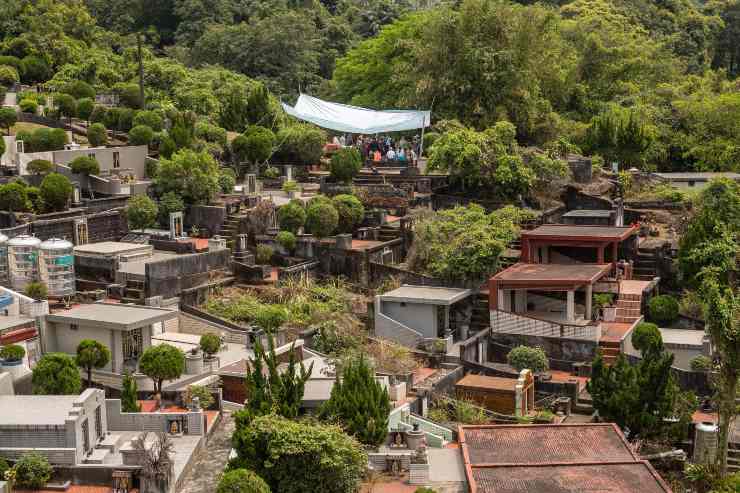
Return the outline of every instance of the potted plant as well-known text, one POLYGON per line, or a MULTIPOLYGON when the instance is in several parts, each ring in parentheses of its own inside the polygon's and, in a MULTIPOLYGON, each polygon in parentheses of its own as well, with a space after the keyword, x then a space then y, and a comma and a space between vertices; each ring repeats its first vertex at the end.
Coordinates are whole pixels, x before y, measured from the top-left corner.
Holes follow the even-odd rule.
POLYGON ((26 352, 22 346, 14 344, 12 344, 3 347, 0 351, 0 359, 2 359, 2 367, 12 367, 21 365, 26 352))
POLYGON ((432 367, 437 368, 441 365, 445 355, 447 347, 446 341, 443 339, 436 339, 432 344, 432 352, 430 358, 430 362, 432 367))
POLYGON ((609 322, 613 322, 616 318, 616 306, 613 306, 614 295, 610 293, 595 293, 593 296, 593 314, 592 318, 598 320, 600 315, 603 320, 609 322))
POLYGON ((282 190, 286 192, 289 199, 295 199, 300 192, 300 188, 297 182, 292 180, 288 180, 283 183, 282 190))

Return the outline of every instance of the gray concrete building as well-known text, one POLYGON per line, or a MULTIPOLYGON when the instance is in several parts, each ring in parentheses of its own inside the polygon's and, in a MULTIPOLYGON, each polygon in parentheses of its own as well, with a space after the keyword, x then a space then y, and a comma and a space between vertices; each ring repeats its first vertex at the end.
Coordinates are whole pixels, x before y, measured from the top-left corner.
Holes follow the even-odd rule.
POLYGON ((163 332, 163 325, 166 321, 177 318, 177 312, 172 310, 135 305, 127 305, 112 303, 95 303, 80 306, 48 315, 42 337, 42 345, 44 352, 61 352, 75 355, 77 346, 83 339, 94 339, 107 346, 111 351, 111 361, 102 371, 116 374, 120 374, 127 370, 136 370, 138 366, 138 359, 145 350, 152 345, 152 336, 163 332))
POLYGON ((728 178, 736 181, 740 181, 740 174, 731 172, 671 172, 661 173, 652 173, 652 175, 660 180, 669 184, 673 187, 684 190, 699 190, 707 186, 712 179, 719 178, 728 178))
POLYGON ((47 457, 51 464, 69 466, 82 463, 93 451, 98 443, 104 440, 107 430, 105 392, 99 389, 88 389, 79 395, 46 396, 32 395, 0 395, 0 456, 14 461, 27 452, 36 451, 47 457))

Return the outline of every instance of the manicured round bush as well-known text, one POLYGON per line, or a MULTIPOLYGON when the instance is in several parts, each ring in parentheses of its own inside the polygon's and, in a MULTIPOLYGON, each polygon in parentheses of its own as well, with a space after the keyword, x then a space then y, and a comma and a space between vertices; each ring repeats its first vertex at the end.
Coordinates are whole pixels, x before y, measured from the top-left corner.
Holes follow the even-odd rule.
POLYGON ((0 86, 5 86, 7 87, 19 82, 20 78, 18 72, 16 68, 8 65, 0 65, 0 86))
POLYGON ((280 171, 277 167, 271 166, 269 166, 264 170, 263 175, 265 178, 274 179, 279 177, 280 175, 280 171))
POLYGON ((10 467, 8 463, 4 458, 0 457, 0 480, 4 480, 2 479, 5 478, 5 474, 9 469, 10 471, 10 467))
POLYGON ((269 246, 265 245, 257 245, 256 249, 255 260, 258 265, 269 265, 273 254, 273 250, 269 246))
POLYGON ((89 144, 94 147, 98 147, 105 146, 108 142, 107 131, 105 127, 102 123, 93 123, 88 129, 87 136, 89 144))
POLYGON ((276 153, 277 162, 301 164, 306 165, 318 163, 323 153, 323 148, 327 140, 326 132, 310 124, 296 124, 282 128, 279 132, 276 141, 282 144, 276 153))
POLYGON ((156 223, 158 212, 158 206, 152 199, 145 195, 136 195, 130 199, 126 208, 126 215, 130 229, 135 230, 142 230, 151 227, 156 223))
POLYGON ((70 82, 63 87, 61 92, 72 96, 75 100, 86 98, 91 99, 95 99, 95 91, 93 87, 85 81, 79 80, 74 81, 70 82))
POLYGON ((169 221, 170 213, 179 212, 183 211, 185 208, 184 202, 180 196, 174 192, 171 191, 164 194, 160 199, 158 205, 159 214, 158 215, 158 221, 163 228, 169 228, 169 221))
POLYGON ((69 355, 64 353, 45 353, 33 368, 32 379, 33 393, 39 395, 78 395, 82 387, 82 381, 80 375, 80 371, 76 364, 75 359, 69 355))
POLYGON ((95 105, 89 118, 90 122, 97 123, 105 123, 108 111, 107 107, 100 105, 95 105))
POLYGON ((206 333, 201 336, 199 343, 201 350, 210 358, 218 352, 221 346, 221 340, 219 336, 213 333, 206 333))
POLYGON ((259 126, 251 126, 241 135, 236 137, 231 143, 232 151, 240 161, 244 161, 255 164, 264 162, 271 157, 275 143, 275 134, 269 129, 259 126))
POLYGON ((221 168, 218 180, 220 189, 222 193, 227 194, 234 193, 234 188, 236 184, 236 179, 234 171, 230 168, 221 168))
POLYGON ((21 346, 16 344, 13 344, 2 347, 0 350, 0 359, 8 361, 18 361, 22 360, 26 353, 25 349, 21 346))
POLYGON ((47 299, 48 293, 47 287, 43 282, 33 281, 28 284, 25 289, 25 295, 36 300, 43 300, 47 299))
POLYGON ((293 251, 296 245, 296 238, 294 234, 288 231, 280 231, 276 237, 276 241, 284 248, 288 251, 293 251))
POLYGON ((507 355, 507 363, 518 371, 525 369, 529 369, 534 373, 545 372, 549 367, 549 362, 547 356, 542 348, 521 345, 512 349, 507 355))
POLYGON ((65 176, 58 173, 49 173, 43 180, 39 188, 40 196, 46 210, 51 211, 59 211, 64 210, 73 194, 74 188, 70 180, 65 176))
POLYGON ((37 452, 30 452, 23 455, 16 463, 14 467, 16 475, 16 485, 22 488, 41 489, 48 482, 51 477, 53 470, 47 459, 42 455, 37 452))
POLYGON ((295 192, 299 191, 299 187, 297 182, 293 180, 288 180, 283 183, 282 190, 285 192, 295 192))
POLYGON ((135 113, 132 122, 133 126, 147 126, 156 132, 163 131, 164 123, 163 117, 158 112, 149 110, 143 110, 135 113))
POLYGON ((153 129, 145 125, 136 125, 128 132, 129 144, 136 146, 141 145, 147 145, 151 144, 154 134, 153 129))
POLYGON ((291 200, 288 204, 281 206, 278 210, 278 223, 281 229, 296 234, 300 227, 304 226, 306 219, 306 211, 300 201, 296 200, 291 200))
POLYGON ((339 219, 338 213, 335 207, 330 202, 310 204, 306 213, 306 222, 305 227, 308 232, 318 238, 323 238, 329 236, 336 230, 339 219))
POLYGON ((41 159, 34 159, 27 164, 26 168, 29 173, 36 175, 45 175, 53 171, 54 167, 53 163, 47 160, 41 159))
POLYGON ((68 94, 57 94, 54 98, 54 103, 59 112, 59 115, 63 117, 71 118, 76 116, 76 99, 68 94))
POLYGON ((45 59, 38 56, 31 55, 25 57, 21 60, 22 68, 21 67, 22 77, 22 81, 27 84, 32 84, 45 82, 53 77, 53 69, 45 59))
POLYGON ((658 326, 652 323, 643 322, 637 325, 633 331, 631 338, 631 341, 634 348, 644 353, 645 351, 654 350, 661 350, 663 346, 662 336, 658 327, 658 326))
POLYGON ((690 360, 690 364, 691 370, 699 372, 708 371, 712 369, 712 361, 709 357, 702 355, 698 355, 690 360))
POLYGON ((77 101, 77 114, 79 118, 84 120, 89 121, 93 112, 95 108, 95 101, 91 98, 82 98, 77 101))
POLYGON ((242 468, 226 471, 222 476, 217 487, 216 493, 270 493, 270 488, 261 477, 252 471, 242 468))
POLYGON ((652 298, 649 303, 649 314, 651 319, 660 324, 670 325, 672 323, 677 319, 679 312, 679 303, 674 297, 667 295, 660 295, 652 298))
POLYGON ((356 227, 361 223, 364 218, 365 211, 364 207, 360 201, 356 196, 347 194, 342 194, 335 196, 332 200, 333 204, 337 211, 338 215, 338 231, 342 233, 352 233, 356 227))
POLYGON ((330 169, 331 177, 340 182, 346 183, 351 182, 352 178, 359 172, 362 165, 361 155, 357 149, 353 147, 345 147, 337 151, 332 155, 330 163, 330 169))
POLYGON ((99 164, 94 157, 84 156, 79 156, 70 162, 69 166, 72 172, 76 174, 91 175, 96 175, 100 174, 100 169, 99 164))
POLYGON ((0 210, 11 211, 27 211, 31 205, 27 193, 27 187, 24 183, 18 182, 11 182, 0 186, 0 210))
POLYGON ((29 99, 24 99, 18 103, 19 106, 22 112, 36 114, 38 108, 38 104, 35 100, 29 99))

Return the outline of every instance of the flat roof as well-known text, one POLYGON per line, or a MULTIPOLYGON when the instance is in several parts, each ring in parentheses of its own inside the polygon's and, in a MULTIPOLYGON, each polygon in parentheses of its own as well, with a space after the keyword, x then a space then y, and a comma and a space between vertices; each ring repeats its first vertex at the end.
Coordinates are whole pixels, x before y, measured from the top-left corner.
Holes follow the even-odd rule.
POLYGON ((458 387, 474 388, 484 390, 498 390, 515 391, 519 380, 516 378, 512 378, 498 377, 482 375, 469 374, 455 384, 458 387))
POLYGON ((612 215, 613 211, 611 210, 604 210, 582 209, 577 210, 571 210, 566 213, 561 217, 569 217, 567 218, 576 217, 599 218, 608 218, 612 215))
POLYGON ((153 248, 147 244, 121 242, 105 241, 103 242, 93 243, 76 246, 74 248, 74 253, 87 253, 101 255, 110 255, 126 253, 133 251, 148 249, 153 248))
POLYGON ((89 325, 121 330, 127 330, 175 318, 179 315, 177 311, 152 307, 115 303, 94 303, 80 305, 74 308, 47 315, 47 320, 51 322, 64 323, 72 323, 80 325, 89 325))
POLYGON ((79 399, 80 395, 0 395, 0 426, 43 425, 64 425, 75 401, 79 399))
POLYGON ((674 181, 708 181, 712 179, 721 177, 740 180, 740 174, 732 172, 658 172, 652 174, 654 175, 667 180, 674 181))
POLYGON ((612 423, 588 423, 583 424, 533 425, 472 425, 459 427, 460 446, 470 490, 479 493, 577 493, 588 491, 619 493, 670 493, 670 489, 647 461, 641 461, 633 451, 616 425, 612 423))
POLYGON ((704 330, 680 329, 672 329, 660 328, 660 330, 664 344, 668 345, 681 346, 685 345, 688 346, 702 347, 705 334, 704 330))
POLYGON ((178 256, 179 254, 170 252, 154 251, 151 256, 146 258, 124 262, 120 262, 118 270, 119 272, 127 274, 144 276, 146 272, 146 265, 149 263, 165 260, 178 256))
POLYGON ((577 225, 550 224, 540 226, 534 229, 521 232, 521 237, 531 239, 568 240, 591 241, 621 241, 638 232, 637 226, 625 226, 577 225))
POLYGON ((516 284, 523 285, 529 285, 536 283, 544 286, 553 285, 580 285, 593 282, 607 274, 611 268, 611 264, 543 264, 517 263, 495 275, 492 279, 499 281, 508 285, 516 284))
POLYGON ((405 285, 379 296, 383 301, 410 302, 424 304, 451 304, 470 296, 471 292, 469 289, 438 287, 405 285))

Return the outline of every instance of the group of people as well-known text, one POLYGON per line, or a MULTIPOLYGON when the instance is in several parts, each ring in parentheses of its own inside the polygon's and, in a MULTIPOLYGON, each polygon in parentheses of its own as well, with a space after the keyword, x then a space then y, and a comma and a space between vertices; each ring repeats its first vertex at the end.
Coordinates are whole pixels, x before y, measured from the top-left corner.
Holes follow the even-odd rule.
POLYGON ((397 142, 390 136, 376 136, 372 137, 361 135, 354 139, 352 134, 347 135, 335 136, 333 140, 334 144, 342 147, 349 146, 353 146, 357 148, 362 156, 364 161, 373 164, 384 162, 396 162, 400 164, 415 164, 420 151, 420 138, 416 134, 410 142, 403 136, 397 142))

